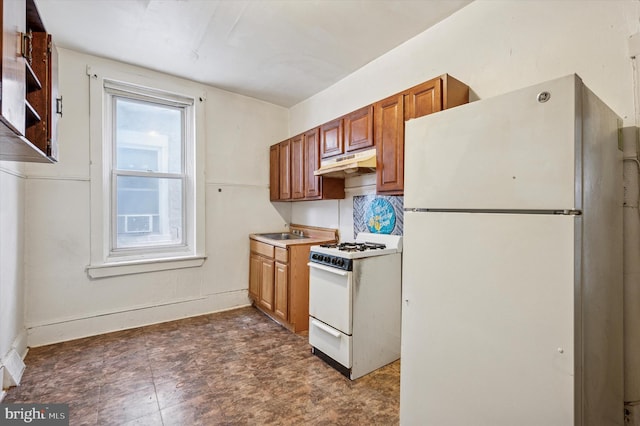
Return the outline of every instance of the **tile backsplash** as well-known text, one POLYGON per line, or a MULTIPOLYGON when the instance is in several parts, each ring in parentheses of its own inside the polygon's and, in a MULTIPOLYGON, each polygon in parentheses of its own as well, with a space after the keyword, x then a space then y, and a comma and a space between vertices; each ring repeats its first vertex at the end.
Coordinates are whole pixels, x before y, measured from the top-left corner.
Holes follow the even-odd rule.
POLYGON ((365 232, 398 235, 403 235, 403 196, 362 195, 353 197, 353 207, 354 237, 360 232, 365 232))

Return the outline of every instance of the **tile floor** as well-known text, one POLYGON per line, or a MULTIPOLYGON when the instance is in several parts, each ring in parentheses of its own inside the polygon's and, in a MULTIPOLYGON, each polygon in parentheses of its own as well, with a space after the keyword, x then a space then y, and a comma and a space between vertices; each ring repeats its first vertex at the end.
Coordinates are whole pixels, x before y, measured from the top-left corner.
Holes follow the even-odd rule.
POLYGON ((399 361, 352 382, 311 354, 306 337, 292 334, 253 308, 240 309, 139 328, 32 349, 25 359, 27 367, 20 386, 10 389, 2 403, 69 403, 71 425, 391 425, 399 424, 399 361))

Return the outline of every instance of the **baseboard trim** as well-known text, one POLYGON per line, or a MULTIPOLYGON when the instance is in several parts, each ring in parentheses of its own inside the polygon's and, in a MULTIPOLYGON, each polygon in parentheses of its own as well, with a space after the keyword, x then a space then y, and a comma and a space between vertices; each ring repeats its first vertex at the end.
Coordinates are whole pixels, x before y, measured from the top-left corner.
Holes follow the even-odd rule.
POLYGON ((67 321, 34 325, 27 329, 27 342, 29 347, 36 347, 133 328, 165 322, 234 309, 250 305, 247 290, 235 291, 209 295, 197 299, 142 308, 120 312, 109 313, 85 318, 80 318, 67 321))
MULTIPOLYGON (((0 390, 8 389, 10 387, 19 385, 23 373, 25 368, 24 360, 28 351, 27 340, 27 334, 26 329, 22 329, 15 338, 10 349, 0 360, 0 390)), ((4 394, 0 396, 0 401, 4 398, 4 394)))

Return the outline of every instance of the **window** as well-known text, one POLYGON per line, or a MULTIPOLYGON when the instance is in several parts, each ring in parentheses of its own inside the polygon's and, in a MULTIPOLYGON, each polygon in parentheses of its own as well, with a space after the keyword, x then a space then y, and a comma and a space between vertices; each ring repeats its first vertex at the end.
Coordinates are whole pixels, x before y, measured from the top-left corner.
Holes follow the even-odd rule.
POLYGON ((112 97, 112 129, 111 133, 113 150, 111 191, 113 195, 111 210, 111 222, 112 252, 134 249, 184 246, 184 213, 189 209, 184 204, 185 187, 188 183, 185 168, 183 151, 187 142, 184 129, 185 117, 190 114, 191 105, 168 105, 153 99, 131 98, 132 94, 113 93, 107 88, 108 95, 112 97))
MULTIPOLYGON (((197 154, 199 145, 197 119, 199 112, 196 103, 204 100, 204 96, 190 96, 152 88, 145 84, 125 83, 119 79, 106 77, 90 72, 92 172, 92 260, 87 272, 92 277, 99 277, 200 265, 204 259, 202 238, 197 235, 204 235, 203 222, 203 162, 197 154)), ((128 76, 134 81, 140 76, 128 76)))

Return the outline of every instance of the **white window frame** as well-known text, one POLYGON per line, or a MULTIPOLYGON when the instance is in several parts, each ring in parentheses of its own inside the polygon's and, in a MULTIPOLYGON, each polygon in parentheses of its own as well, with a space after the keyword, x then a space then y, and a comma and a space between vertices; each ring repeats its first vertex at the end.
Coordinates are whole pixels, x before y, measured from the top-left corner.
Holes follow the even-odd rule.
POLYGON ((204 103, 206 96, 196 84, 191 85, 174 78, 150 72, 148 76, 108 66, 87 66, 87 73, 89 77, 91 185, 91 259, 86 271, 91 278, 98 278, 139 273, 201 266, 205 259, 204 238, 205 234, 204 169, 204 103), (126 97, 139 96, 142 100, 152 98, 177 105, 188 105, 185 116, 183 158, 185 182, 183 189, 183 244, 177 245, 140 248, 113 249, 116 229, 114 183, 115 175, 112 170, 114 154, 113 134, 113 99, 120 94, 126 97))

